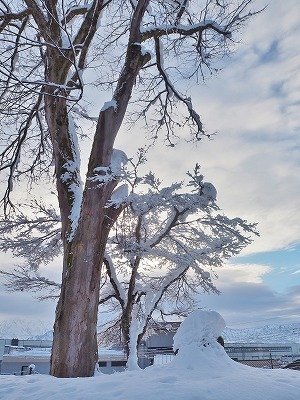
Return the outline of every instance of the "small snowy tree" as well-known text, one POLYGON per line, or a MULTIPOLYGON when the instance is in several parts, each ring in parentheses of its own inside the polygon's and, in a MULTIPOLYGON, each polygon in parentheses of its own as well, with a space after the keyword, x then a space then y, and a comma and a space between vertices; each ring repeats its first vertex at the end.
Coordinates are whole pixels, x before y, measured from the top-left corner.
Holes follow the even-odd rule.
POLYGON ((104 263, 105 271, 101 293, 100 304, 110 303, 109 312, 116 317, 105 326, 106 334, 112 331, 115 341, 117 329, 121 332, 123 345, 128 357, 128 368, 135 368, 137 364, 137 352, 142 339, 154 316, 186 315, 198 306, 194 296, 202 291, 219 293, 211 279, 216 275, 216 269, 222 266, 223 262, 240 251, 251 242, 250 236, 256 233, 254 225, 238 218, 231 219, 221 214, 216 202, 216 191, 212 183, 204 182, 198 164, 192 173, 188 173, 190 179, 187 185, 176 183, 164 188, 151 172, 141 180, 136 176, 134 182, 140 182, 133 186, 133 193, 129 196, 130 204, 122 212, 113 229, 114 234, 109 239, 104 263), (143 193, 139 193, 138 190, 141 186, 149 188, 143 193), (121 310, 116 316, 117 309, 121 310))
POLYGON ((118 183, 118 165, 122 160, 121 154, 113 150, 115 140, 130 103, 134 104, 131 115, 132 122, 142 117, 155 138, 162 132, 172 146, 179 131, 189 130, 197 141, 205 134, 200 117, 194 108, 190 97, 181 92, 179 82, 185 78, 196 80, 215 70, 213 62, 226 54, 234 34, 252 14, 250 8, 252 0, 231 1, 97 0, 0 0, 0 40, 1 52, 0 75, 1 144, 0 151, 0 171, 7 184, 2 193, 2 200, 5 216, 14 208, 13 184, 28 177, 30 184, 39 183, 41 177, 54 173, 59 205, 63 248, 62 285, 56 312, 50 374, 60 377, 89 376, 93 374, 97 356, 96 326, 97 322, 101 268, 109 230, 123 209, 109 201, 118 183), (95 69, 91 79, 101 89, 111 91, 111 101, 104 104, 97 95, 98 117, 92 119, 83 107, 87 97, 84 80, 91 68, 95 69), (79 136, 86 137, 87 133, 79 129, 84 118, 95 120, 85 181, 81 179, 79 136), (74 124, 75 113, 80 120, 74 124))

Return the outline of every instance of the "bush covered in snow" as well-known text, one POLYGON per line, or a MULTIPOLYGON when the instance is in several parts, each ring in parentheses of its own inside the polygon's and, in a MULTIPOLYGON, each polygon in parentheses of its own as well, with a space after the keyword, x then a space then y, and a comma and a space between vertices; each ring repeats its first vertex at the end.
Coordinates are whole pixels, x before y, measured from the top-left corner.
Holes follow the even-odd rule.
POLYGON ((173 348, 176 354, 177 354, 173 361, 173 364, 182 368, 204 370, 209 366, 213 368, 222 365, 227 368, 234 363, 226 353, 224 349, 217 341, 218 337, 220 337, 226 326, 226 323, 220 314, 214 311, 210 311, 196 310, 187 317, 182 323, 174 337, 174 341, 173 348))

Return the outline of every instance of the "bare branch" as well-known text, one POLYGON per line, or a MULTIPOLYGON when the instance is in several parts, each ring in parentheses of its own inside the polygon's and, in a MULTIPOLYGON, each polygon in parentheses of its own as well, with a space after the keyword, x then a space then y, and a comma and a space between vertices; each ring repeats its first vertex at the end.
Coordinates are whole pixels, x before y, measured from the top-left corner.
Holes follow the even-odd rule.
POLYGON ((0 270, 0 274, 4 277, 5 281, 5 285, 6 289, 10 292, 21 291, 27 291, 35 293, 40 293, 46 290, 46 294, 39 294, 36 298, 40 300, 53 299, 57 299, 59 295, 60 284, 48 279, 29 269, 21 266, 19 266, 10 272, 0 270))
POLYGON ((28 17, 30 13, 28 9, 24 9, 24 10, 18 13, 14 13, 10 11, 9 7, 4 3, 6 10, 1 12, 3 13, 1 14, 0 15, 0 35, 6 27, 14 21, 22 21, 28 17))

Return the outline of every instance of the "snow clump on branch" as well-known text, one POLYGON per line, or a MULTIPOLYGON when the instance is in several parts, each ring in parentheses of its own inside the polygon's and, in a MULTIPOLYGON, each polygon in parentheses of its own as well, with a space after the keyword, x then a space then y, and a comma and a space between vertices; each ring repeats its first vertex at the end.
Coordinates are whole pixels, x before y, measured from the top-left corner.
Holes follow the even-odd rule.
POLYGON ((97 187, 114 180, 118 180, 122 177, 123 171, 122 165, 123 167, 128 162, 128 158, 126 154, 122 151, 117 149, 113 149, 110 165, 108 166, 102 166, 94 168, 92 176, 87 179, 91 182, 98 182, 97 187))

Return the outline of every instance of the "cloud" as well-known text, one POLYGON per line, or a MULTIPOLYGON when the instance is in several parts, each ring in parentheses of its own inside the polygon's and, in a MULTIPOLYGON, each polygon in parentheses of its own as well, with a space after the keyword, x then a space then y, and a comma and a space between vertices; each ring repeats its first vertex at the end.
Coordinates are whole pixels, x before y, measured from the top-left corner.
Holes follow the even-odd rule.
POLYGON ((34 319, 49 321, 47 322, 53 323, 54 319, 54 313, 56 302, 48 300, 41 302, 33 298, 30 293, 20 293, 22 292, 7 293, 1 284, 0 287, 0 301, 1 307, 0 316, 0 320, 10 320, 19 319, 36 320, 34 319))
POLYGON ((272 271, 271 267, 266 265, 252 264, 230 264, 228 263, 216 271, 218 276, 218 279, 216 283, 218 287, 222 288, 224 286, 235 283, 262 283, 264 275, 272 271))
POLYGON ((294 271, 292 274, 292 275, 296 274, 300 274, 300 270, 296 270, 298 271, 294 271))
POLYGON ((217 287, 221 292, 220 295, 210 294, 203 294, 199 296, 200 306, 204 308, 212 309, 218 311, 224 318, 228 326, 233 327, 244 326, 254 326, 272 323, 285 323, 298 321, 300 317, 300 285, 289 286, 281 291, 274 290, 270 285, 266 284, 264 280, 267 274, 271 274, 273 270, 270 266, 257 264, 227 264, 218 271, 218 279, 215 283, 217 287))
POLYGON ((267 285, 256 283, 235 283, 223 285, 221 295, 204 295, 200 297, 200 306, 218 311, 223 316, 226 321, 228 326, 235 327, 235 325, 255 325, 271 323, 285 323, 299 320, 300 306, 299 286, 291 287, 281 293, 273 290, 267 285))
POLYGON ((162 147, 155 150, 150 162, 156 165, 163 177, 180 180, 184 177, 185 171, 192 168, 194 163, 199 162, 206 179, 212 182, 217 188, 219 204, 226 214, 245 218, 252 222, 257 222, 261 236, 245 250, 244 254, 283 248, 300 241, 299 230, 300 220, 299 207, 300 187, 299 183, 300 169, 300 116, 299 112, 300 96, 300 61, 297 38, 300 34, 299 14, 295 17, 298 2, 293 1, 287 5, 279 1, 273 1, 264 13, 255 18, 246 29, 242 41, 236 52, 218 75, 192 90, 195 105, 210 132, 218 132, 211 141, 203 139, 197 147, 190 144, 180 144, 173 152, 162 147))

